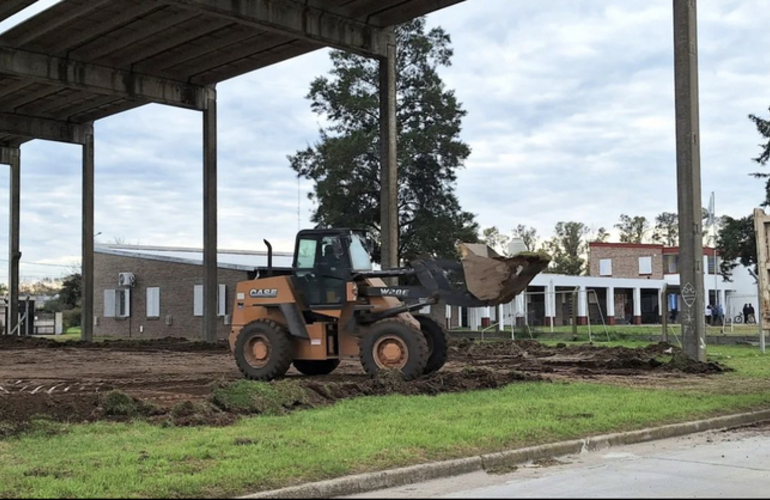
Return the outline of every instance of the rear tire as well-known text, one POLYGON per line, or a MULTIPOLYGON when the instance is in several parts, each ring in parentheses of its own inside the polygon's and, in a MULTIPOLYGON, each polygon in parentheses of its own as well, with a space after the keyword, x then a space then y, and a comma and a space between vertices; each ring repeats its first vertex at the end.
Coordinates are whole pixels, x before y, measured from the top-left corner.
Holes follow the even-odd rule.
POLYGON ((426 339, 428 350, 428 360, 423 372, 425 374, 433 373, 441 369, 447 361, 448 353, 448 342, 446 330, 432 318, 427 316, 414 316, 420 324, 421 330, 426 339))
POLYGON ((284 327, 271 320, 256 320, 243 327, 236 339, 234 353, 236 364, 245 377, 252 380, 268 381, 284 376, 292 362, 292 347, 289 334, 284 327))
POLYGON ((405 380, 412 380, 422 375, 428 360, 428 348, 426 340, 422 332, 403 319, 395 318, 389 318, 374 323, 359 341, 361 363, 365 371, 371 376, 376 376, 379 372, 390 369, 399 370, 405 380))
POLYGON ((296 369, 303 374, 308 376, 321 375, 326 375, 334 371, 340 364, 340 359, 328 359, 326 360, 294 360, 293 364, 296 369))

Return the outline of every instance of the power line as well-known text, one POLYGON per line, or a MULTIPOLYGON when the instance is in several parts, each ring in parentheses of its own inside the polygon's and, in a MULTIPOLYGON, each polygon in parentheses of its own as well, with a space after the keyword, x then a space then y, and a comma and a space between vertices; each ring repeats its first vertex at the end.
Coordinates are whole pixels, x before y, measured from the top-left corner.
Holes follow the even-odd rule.
MULTIPOLYGON (((72 265, 54 264, 48 263, 32 262, 28 262, 20 261, 20 265, 30 265, 43 266, 54 267, 65 268, 69 269, 73 267, 72 265)), ((10 262, 6 259, 0 259, 0 262, 10 262)))

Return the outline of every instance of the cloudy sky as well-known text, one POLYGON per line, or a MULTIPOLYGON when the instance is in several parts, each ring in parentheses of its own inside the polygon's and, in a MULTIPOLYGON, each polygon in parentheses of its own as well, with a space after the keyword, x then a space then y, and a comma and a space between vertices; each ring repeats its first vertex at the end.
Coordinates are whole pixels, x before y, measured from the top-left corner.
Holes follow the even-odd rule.
MULTIPOLYGON (((501 0, 469 0, 428 16, 429 26, 443 26, 452 37, 455 54, 453 65, 440 73, 468 111, 462 137, 473 149, 456 187, 463 208, 476 214, 482 228, 494 225, 506 232, 520 223, 536 227, 541 237, 549 237, 557 221, 580 221, 596 228, 613 226, 621 213, 652 218, 662 211, 676 211, 672 2, 668 0, 551 0, 540 2, 501 0)), ((305 97, 311 80, 331 68, 326 49, 219 84, 219 248, 263 250, 262 238, 270 238, 275 249, 290 251, 297 227, 308 227, 311 208, 305 194, 313 187, 306 180, 299 184, 285 157, 317 140, 321 119, 313 114, 305 97)), ((202 243, 202 193, 201 118, 197 112, 152 105, 96 122, 96 242, 200 247, 202 243)), ((750 112, 769 117, 770 13, 762 0, 722 0, 699 3, 702 187, 705 207, 711 191, 715 191, 717 215, 746 216, 763 198, 763 183, 746 175, 758 167, 750 159, 758 155, 760 138, 747 116, 750 112)), ((70 145, 35 141, 22 146, 22 280, 66 275, 80 256, 80 148, 70 145)), ((8 188, 0 188, 0 249, 7 249, 8 188)), ((7 250, 1 250, 0 281, 7 280, 7 250)), ((8 170, 0 170, 0 186, 7 186, 8 170)), ((20 17, 0 24, 2 32, 20 17)), ((40 0, 38 9, 57 2, 40 0)))

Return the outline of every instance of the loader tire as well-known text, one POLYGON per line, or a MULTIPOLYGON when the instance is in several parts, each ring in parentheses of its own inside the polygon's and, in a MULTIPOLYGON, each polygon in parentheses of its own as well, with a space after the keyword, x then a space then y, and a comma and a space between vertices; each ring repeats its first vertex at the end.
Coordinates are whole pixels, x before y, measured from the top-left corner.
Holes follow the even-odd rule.
POLYGON ((328 359, 326 360, 294 360, 293 364, 296 369, 303 374, 308 376, 321 375, 325 375, 331 373, 340 365, 340 359, 328 359))
POLYGON ((282 377, 289 368, 292 362, 292 345, 288 332, 284 327, 273 321, 264 319, 254 321, 244 326, 236 339, 234 353, 236 364, 245 377, 252 380, 267 381, 282 377))
POLYGON ((359 341, 361 363, 365 371, 371 376, 376 376, 379 372, 390 369, 399 370, 405 380, 412 380, 423 374, 428 358, 428 348, 426 339, 422 332, 403 319, 395 318, 388 318, 374 323, 359 341))
POLYGON ((428 360, 423 373, 428 374, 433 373, 441 369, 447 361, 448 351, 448 342, 446 330, 434 320, 428 316, 414 316, 420 324, 421 330, 426 339, 428 347, 428 360))

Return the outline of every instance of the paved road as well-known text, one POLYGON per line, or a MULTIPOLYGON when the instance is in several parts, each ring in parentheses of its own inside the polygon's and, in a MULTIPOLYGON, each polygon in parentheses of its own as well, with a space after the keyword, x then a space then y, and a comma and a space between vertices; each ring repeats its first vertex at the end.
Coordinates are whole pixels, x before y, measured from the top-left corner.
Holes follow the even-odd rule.
POLYGON ((515 471, 500 471, 492 474, 482 471, 455 477, 362 494, 351 498, 638 498, 646 497, 711 498, 721 497, 770 498, 770 426, 726 432, 710 432, 666 440, 613 448, 559 458, 560 463, 530 464, 521 466, 515 471))

